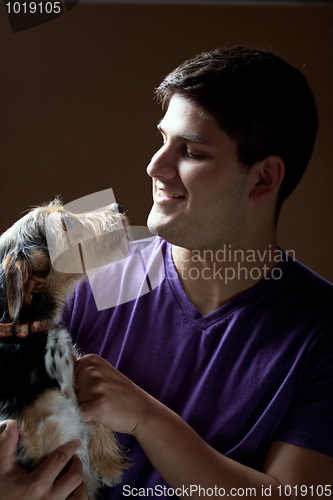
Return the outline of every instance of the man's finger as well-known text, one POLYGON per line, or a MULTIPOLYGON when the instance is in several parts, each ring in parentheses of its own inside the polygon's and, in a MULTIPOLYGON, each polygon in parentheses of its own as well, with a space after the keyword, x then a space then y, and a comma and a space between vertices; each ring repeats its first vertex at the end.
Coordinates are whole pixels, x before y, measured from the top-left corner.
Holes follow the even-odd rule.
POLYGON ((12 419, 7 421, 3 422, 0 428, 0 474, 4 474, 12 470, 16 463, 16 450, 19 437, 19 431, 16 423, 12 419))
POLYGON ((53 483, 66 466, 80 446, 80 441, 78 440, 76 441, 72 441, 63 445, 58 448, 44 460, 41 464, 33 473, 43 478, 47 481, 53 483))
POLYGON ((66 472, 55 482, 54 487, 54 493, 56 497, 66 497, 70 495, 72 499, 73 498, 82 499, 86 500, 88 498, 87 491, 85 486, 82 482, 83 476, 83 471, 82 464, 79 458, 75 455, 74 455, 66 472))

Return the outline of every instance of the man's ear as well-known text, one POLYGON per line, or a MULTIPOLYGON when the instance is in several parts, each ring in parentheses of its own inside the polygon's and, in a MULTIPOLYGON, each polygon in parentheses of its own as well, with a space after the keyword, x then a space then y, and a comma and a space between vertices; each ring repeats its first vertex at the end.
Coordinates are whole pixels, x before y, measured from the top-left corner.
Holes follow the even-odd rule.
POLYGON ((254 165, 252 173, 254 177, 254 183, 250 195, 250 199, 254 201, 259 200, 268 195, 278 193, 285 174, 285 167, 284 162, 280 156, 276 155, 272 155, 254 165))
POLYGON ((45 277, 39 274, 32 273, 28 271, 28 262, 25 257, 15 259, 13 253, 8 255, 3 264, 3 268, 6 280, 6 285, 7 301, 9 314, 13 322, 18 321, 22 308, 22 307, 30 304, 34 293, 39 293, 43 291, 45 287, 45 277))

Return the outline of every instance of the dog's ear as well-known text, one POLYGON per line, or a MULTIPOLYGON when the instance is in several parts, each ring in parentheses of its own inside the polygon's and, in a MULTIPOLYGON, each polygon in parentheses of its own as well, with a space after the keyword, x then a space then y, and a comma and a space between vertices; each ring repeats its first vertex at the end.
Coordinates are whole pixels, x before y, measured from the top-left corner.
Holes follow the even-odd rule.
POLYGON ((24 257, 16 259, 15 260, 13 252, 7 256, 4 262, 3 267, 6 279, 7 302, 9 314, 13 322, 16 322, 19 318, 22 307, 30 304, 34 293, 39 293, 43 291, 45 287, 45 273, 36 273, 28 270, 28 260, 24 257))
POLYGON ((13 322, 17 322, 22 306, 22 302, 23 298, 22 293, 22 265, 21 268, 17 265, 19 263, 15 259, 13 253, 10 253, 6 258, 3 264, 3 269, 5 274, 6 280, 6 285, 7 301, 9 314, 13 322))

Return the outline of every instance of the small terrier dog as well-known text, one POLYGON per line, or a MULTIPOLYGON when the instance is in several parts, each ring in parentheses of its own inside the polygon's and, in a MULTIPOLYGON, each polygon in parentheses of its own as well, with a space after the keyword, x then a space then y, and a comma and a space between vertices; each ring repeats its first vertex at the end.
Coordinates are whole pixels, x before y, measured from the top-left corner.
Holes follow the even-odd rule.
POLYGON ((18 463, 30 471, 61 444, 79 438, 81 445, 77 453, 83 464, 84 480, 90 498, 95 498, 101 482, 109 486, 120 482, 126 461, 117 444, 114 434, 98 423, 84 423, 75 395, 73 375, 74 358, 78 356, 71 342, 69 334, 61 324, 61 310, 68 296, 82 277, 86 277, 87 270, 99 267, 108 262, 110 254, 120 251, 123 256, 127 254, 128 246, 126 218, 117 202, 97 211, 76 214, 66 211, 58 199, 49 204, 33 209, 0 236, 0 422, 9 419, 17 420, 20 432, 17 456, 18 463))

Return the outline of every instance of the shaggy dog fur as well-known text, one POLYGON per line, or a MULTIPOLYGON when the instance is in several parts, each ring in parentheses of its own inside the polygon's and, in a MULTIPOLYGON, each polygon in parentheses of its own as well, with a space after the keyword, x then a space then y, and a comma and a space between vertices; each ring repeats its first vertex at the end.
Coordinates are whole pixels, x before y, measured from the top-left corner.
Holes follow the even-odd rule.
POLYGON ((88 269, 105 264, 113 252, 121 250, 125 254, 127 249, 126 222, 116 203, 100 210, 82 214, 74 214, 66 211, 56 199, 50 204, 34 209, 17 222, 0 237, 0 422, 13 418, 19 423, 20 435, 17 457, 18 463, 28 469, 34 468, 57 447, 73 439, 80 439, 81 446, 77 453, 83 464, 84 478, 90 498, 95 498, 101 482, 111 486, 120 481, 126 462, 118 447, 114 434, 98 423, 85 423, 80 412, 73 387, 73 365, 76 354, 67 331, 60 323, 60 313, 68 295, 88 269))

